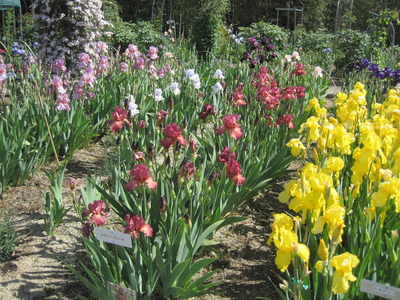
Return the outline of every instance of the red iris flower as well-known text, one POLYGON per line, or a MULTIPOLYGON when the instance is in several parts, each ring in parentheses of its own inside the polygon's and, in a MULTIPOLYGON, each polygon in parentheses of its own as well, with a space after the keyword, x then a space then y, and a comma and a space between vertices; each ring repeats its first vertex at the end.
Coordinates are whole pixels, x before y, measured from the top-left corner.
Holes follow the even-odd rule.
POLYGON ((236 157, 236 152, 230 152, 230 147, 229 149, 226 145, 224 149, 218 157, 219 161, 223 163, 228 163, 231 159, 235 159, 236 157))
POLYGON ((240 127, 241 125, 236 123, 236 122, 239 118, 240 117, 236 114, 231 114, 233 115, 226 115, 226 116, 222 118, 223 125, 219 126, 216 130, 216 134, 219 135, 223 134, 227 131, 229 131, 231 136, 236 140, 240 139, 243 135, 243 133, 240 127))
POLYGON ((215 115, 215 110, 214 106, 207 103, 204 103, 202 110, 199 114, 199 119, 205 119, 210 115, 215 115))
POLYGON ((123 127, 124 126, 124 122, 128 124, 129 126, 133 126, 132 125, 127 119, 128 115, 128 112, 121 107, 120 106, 116 106, 112 114, 112 119, 108 121, 108 124, 110 124, 110 130, 116 132, 120 131, 123 127))
POLYGON ((295 87, 296 91, 296 94, 298 99, 305 97, 305 87, 301 86, 297 86, 295 87))
POLYGON ((286 114, 276 120, 276 123, 279 125, 287 124, 289 128, 294 128, 293 117, 293 115, 291 114, 286 114))
POLYGON ((238 185, 238 186, 243 184, 246 180, 246 178, 241 174, 242 170, 241 171, 239 162, 233 159, 229 159, 231 160, 227 163, 226 164, 226 176, 234 181, 235 184, 238 185))
POLYGON ((134 166, 134 168, 130 173, 132 180, 125 184, 125 190, 130 191, 141 185, 147 184, 148 188, 155 190, 158 186, 157 182, 153 181, 152 177, 151 176, 150 171, 146 165, 147 164, 139 164, 134 166))
POLYGON ((82 216, 85 217, 91 215, 91 217, 90 222, 96 224, 97 226, 101 226, 105 224, 106 220, 103 216, 109 216, 103 211, 107 208, 106 207, 105 203, 101 200, 96 200, 88 205, 88 209, 83 212, 82 216))
POLYGON ((125 227, 125 233, 127 233, 131 235, 135 239, 139 238, 139 233, 142 232, 146 236, 147 236, 151 237, 153 234, 153 230, 151 226, 145 222, 144 218, 142 218, 137 215, 131 215, 127 214, 124 219, 127 223, 125 227))
POLYGON ((291 74, 291 75, 295 74, 293 75, 300 76, 305 75, 308 73, 304 71, 304 65, 300 63, 296 63, 295 68, 296 68, 291 74))
POLYGON ((190 179, 190 177, 193 177, 195 172, 195 167, 193 163, 192 164, 186 156, 182 163, 179 170, 179 175, 183 178, 190 179))
POLYGON ((296 88, 291 86, 288 87, 284 89, 283 88, 283 93, 282 95, 283 99, 287 100, 288 101, 292 99, 296 99, 297 95, 296 92, 296 88))
POLYGON ((181 128, 175 123, 166 125, 164 130, 165 138, 161 141, 161 145, 165 148, 167 149, 172 145, 178 141, 184 146, 188 145, 187 144, 187 142, 183 137, 181 128))

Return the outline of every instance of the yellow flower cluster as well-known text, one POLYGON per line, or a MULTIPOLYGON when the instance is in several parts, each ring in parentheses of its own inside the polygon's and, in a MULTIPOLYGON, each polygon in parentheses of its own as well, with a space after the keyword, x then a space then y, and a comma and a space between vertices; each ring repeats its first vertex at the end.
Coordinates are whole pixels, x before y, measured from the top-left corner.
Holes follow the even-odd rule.
MULTIPOLYGON (((314 268, 327 276, 331 267, 335 269, 333 274, 332 289, 333 293, 346 293, 349 288, 349 281, 355 281, 356 277, 352 274, 352 270, 360 263, 356 256, 347 252, 335 256, 336 246, 341 243, 345 230, 345 221, 347 210, 362 192, 368 201, 364 211, 365 217, 371 222, 376 216, 376 208, 379 208, 381 226, 389 209, 394 202, 396 214, 400 211, 400 90, 389 90, 385 102, 372 104, 370 112, 368 109, 364 85, 358 82, 349 94, 341 93, 337 94, 335 116, 328 117, 327 111, 320 107, 317 99, 311 99, 306 110, 313 110, 314 114, 301 126, 299 133, 304 134, 303 138, 292 139, 287 144, 294 156, 300 156, 304 159, 307 151, 307 162, 298 174, 298 179, 289 181, 284 187, 284 191, 280 193, 279 200, 284 203, 288 203, 288 207, 301 216, 302 222, 301 226, 309 227, 302 231, 313 234, 319 242, 318 255, 320 259, 314 268), (343 186, 343 182, 347 182, 348 186, 343 186)), ((276 219, 270 240, 278 247, 282 234, 282 223, 276 219)), ((280 220, 286 219, 292 235, 293 219, 279 215, 280 220)), ((277 256, 277 265, 282 271, 288 267, 277 256)), ((294 236, 290 238, 293 246, 298 241, 294 236)))
POLYGON ((308 248, 305 244, 298 243, 298 238, 297 233, 293 230, 295 221, 292 218, 285 214, 276 214, 274 217, 273 230, 267 242, 270 246, 272 240, 278 249, 276 255, 275 262, 282 273, 289 267, 291 261, 295 259, 295 255, 299 257, 307 264, 310 256, 310 252, 308 248))

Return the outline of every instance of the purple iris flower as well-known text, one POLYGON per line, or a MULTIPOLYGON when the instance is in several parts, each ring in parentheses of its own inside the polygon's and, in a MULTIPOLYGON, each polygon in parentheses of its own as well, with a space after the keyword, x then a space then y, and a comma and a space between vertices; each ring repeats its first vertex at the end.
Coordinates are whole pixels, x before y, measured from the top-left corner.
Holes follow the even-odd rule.
POLYGON ((366 59, 361 59, 361 60, 358 65, 358 70, 363 70, 368 68, 370 64, 370 61, 366 59))
POLYGON ((367 66, 367 70, 373 73, 375 73, 381 71, 378 65, 374 63, 370 63, 368 67, 367 66))

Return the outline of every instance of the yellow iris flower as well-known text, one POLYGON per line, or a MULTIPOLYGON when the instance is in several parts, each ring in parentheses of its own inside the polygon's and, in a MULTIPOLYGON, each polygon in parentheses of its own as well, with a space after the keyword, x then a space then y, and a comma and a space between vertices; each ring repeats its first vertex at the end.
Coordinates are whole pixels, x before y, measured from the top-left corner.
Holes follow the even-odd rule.
POLYGON ((288 268, 292 259, 297 254, 304 262, 308 262, 310 255, 310 251, 308 247, 304 244, 298 243, 298 239, 296 233, 292 231, 284 229, 280 229, 280 234, 278 238, 274 239, 274 244, 278 249, 276 254, 275 263, 282 273, 288 268))
POLYGON ((300 139, 292 139, 285 145, 291 148, 291 154, 294 156, 299 156, 305 149, 305 148, 300 139))
POLYGON ((281 213, 282 214, 275 214, 274 217, 273 230, 267 242, 268 245, 273 241, 275 245, 278 249, 276 254, 275 263, 282 273, 287 269, 290 263, 295 256, 299 256, 307 264, 310 256, 310 251, 308 247, 302 243, 298 243, 298 239, 297 234, 293 231, 294 223, 292 218, 285 214, 281 213))
POLYGON ((340 255, 334 256, 331 260, 331 264, 335 269, 332 285, 332 290, 335 294, 344 293, 348 292, 349 286, 349 281, 355 282, 357 279, 352 273, 352 269, 356 267, 359 263, 359 259, 354 255, 348 252, 346 252, 340 255))

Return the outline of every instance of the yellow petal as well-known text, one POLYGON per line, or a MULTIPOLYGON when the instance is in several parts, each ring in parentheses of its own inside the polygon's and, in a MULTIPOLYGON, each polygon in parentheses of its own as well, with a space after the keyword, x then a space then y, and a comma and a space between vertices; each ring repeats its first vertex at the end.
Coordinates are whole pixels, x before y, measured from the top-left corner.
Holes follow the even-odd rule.
POLYGON ((323 260, 327 260, 328 258, 328 249, 324 241, 324 240, 321 239, 319 245, 318 250, 318 254, 322 261, 323 260))
POLYGON ((275 262, 278 268, 282 272, 283 272, 287 269, 289 265, 291 260, 291 256, 290 252, 283 251, 279 249, 278 248, 276 255, 275 262))
POLYGON ((323 271, 323 261, 319 260, 320 261, 317 261, 315 265, 315 269, 320 273, 324 272, 323 271))
POLYGON ((320 217, 314 224, 314 228, 313 226, 311 233, 312 231, 312 234, 316 234, 321 233, 324 229, 325 221, 324 217, 320 217))
POLYGON ((338 271, 335 271, 334 274, 332 285, 332 291, 336 294, 340 294, 345 293, 347 292, 349 288, 349 284, 345 277, 346 276, 342 276, 342 273, 338 271))
POLYGON ((298 245, 297 243, 297 253, 300 258, 305 262, 308 262, 310 255, 310 251, 308 247, 304 244, 299 243, 298 245))

